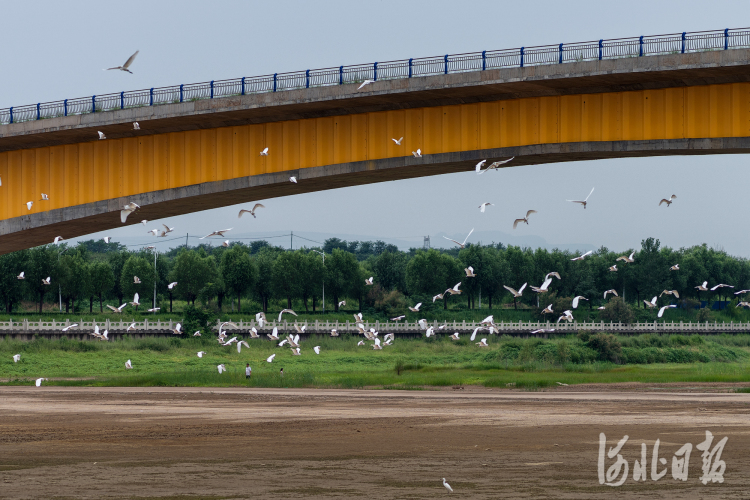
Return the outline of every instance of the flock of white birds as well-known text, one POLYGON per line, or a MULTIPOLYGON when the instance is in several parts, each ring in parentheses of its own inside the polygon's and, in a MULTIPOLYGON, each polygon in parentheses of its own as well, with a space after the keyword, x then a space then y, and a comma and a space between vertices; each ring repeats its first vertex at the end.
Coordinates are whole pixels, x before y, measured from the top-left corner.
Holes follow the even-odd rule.
MULTIPOLYGON (((385 334, 382 343, 375 328, 365 329, 362 314, 355 314, 355 322, 359 332, 368 341, 372 342, 371 346, 374 351, 393 344, 395 337, 393 333, 385 334)), ((296 335, 289 334, 281 341, 277 326, 266 336, 272 341, 279 341, 278 347, 288 346, 293 356, 302 356, 299 335, 305 332, 305 326, 300 327, 295 323, 296 335)), ((238 328, 236 324, 228 321, 219 325, 217 341, 223 346, 235 344, 239 354, 243 345, 249 349, 249 344, 236 336, 229 338, 224 328, 228 326, 238 328)), ((492 316, 487 316, 472 333, 470 341, 474 342, 477 333, 482 330, 487 330, 490 335, 500 332, 492 316)), ((510 158, 505 160, 495 161, 485 168, 486 159, 476 164, 475 171, 479 175, 491 170, 496 170, 514 159, 510 158)), ((532 291, 538 294, 547 293, 553 277, 561 279, 558 272, 550 272, 545 277, 543 284, 539 287, 531 286, 532 291)), ((458 295, 462 294, 460 282, 433 297, 433 303, 450 295, 458 295)), ((130 215, 142 207, 132 201, 121 208, 121 222, 125 223, 130 215)), ((176 229, 163 223, 163 230, 157 228, 146 232, 158 237, 164 237, 176 229)), ((137 50, 122 66, 112 67, 104 70, 118 70, 133 74, 129 68, 137 55, 137 50)), ((427 325, 426 319, 420 319, 417 323, 428 338, 436 334, 434 327, 427 325)), ((520 223, 529 224, 529 217, 539 212, 530 208, 525 216, 514 220, 512 225, 515 230, 520 223)), ((247 213, 256 218, 256 210, 265 206, 257 202, 250 210, 244 209, 239 210, 238 218, 247 213)), ((92 334, 97 340, 109 341, 107 329, 100 333, 100 327, 96 326, 92 334)), ((528 283, 524 283, 518 290, 503 285, 515 298, 521 297, 528 283)), ((566 310, 558 317, 557 322, 564 321, 573 322, 574 318, 571 310, 566 310)), ((200 239, 216 236, 222 237, 234 228, 215 230, 200 239)), ((582 200, 565 200, 570 202, 581 204, 585 210, 594 191, 593 187, 588 196, 582 200)), ((257 325, 262 329, 267 322, 264 312, 256 314, 257 325)), ((444 237, 464 249, 468 239, 474 231, 473 228, 462 242, 444 237)), ((634 252, 627 256, 621 256, 616 260, 626 264, 634 262, 634 252)), ((658 202, 660 207, 664 203, 669 207, 676 198, 675 194, 658 202)), ((128 302, 118 307, 107 305, 114 313, 122 313, 128 302)), ((478 276, 470 265, 465 270, 467 279, 478 276)), ((576 296, 572 302, 572 308, 577 309, 580 300, 590 300, 582 296, 576 296)), ((261 338, 258 331, 254 326, 249 332, 251 339, 261 338)), ((298 316, 292 309, 284 309, 279 313, 278 322, 285 313, 298 316)), ((542 314, 555 314, 551 303, 542 310, 542 314)), ((657 296, 650 301, 644 301, 647 307, 656 308, 657 296)), ((485 201, 479 207, 481 213, 494 204, 485 201)), ((677 306, 668 305, 659 308, 658 317, 662 317, 665 310, 677 306)), ((179 322, 172 331, 174 335, 183 335, 179 322)), ((487 338, 483 338, 475 344, 480 347, 488 347, 487 338)), ((659 295, 670 294, 680 298, 676 290, 665 290, 659 295)), ((570 260, 577 261, 591 255, 592 250, 570 260)), ((218 364, 217 369, 220 375, 227 370, 225 364, 218 364)), ((530 332, 534 334, 551 332, 555 329, 541 329, 530 332)), ((423 151, 419 148, 411 154, 418 158, 422 158, 423 151)), ((130 305, 136 306, 140 305, 138 292, 130 305)), ((375 81, 366 79, 358 88, 359 90, 375 81)), ((106 133, 98 131, 98 140, 107 140, 106 133)), ((401 145, 404 137, 390 139, 397 145, 401 145)), ((49 194, 41 193, 40 201, 49 201, 49 194)), ((265 147, 258 155, 269 156, 269 148, 265 147)), ((608 294, 618 295, 616 290, 608 290, 604 292, 605 300, 608 294)), ((418 303, 413 307, 409 307, 410 311, 417 312, 422 304, 418 303)), ((133 130, 142 130, 139 122, 133 122, 133 130)), ((454 491, 443 477, 443 484, 448 491, 454 491)), ((459 331, 449 336, 452 340, 459 340, 459 331)), ((51 285, 51 277, 42 280, 42 285, 51 285)), ((131 360, 126 360, 125 369, 133 369, 131 360)), ((79 326, 73 323, 61 330, 66 331, 79 326)), ((708 290, 706 281, 695 289, 708 290)), ((375 280, 371 277, 365 281, 365 285, 373 285, 375 280)), ((274 361, 276 354, 272 354, 266 360, 269 364, 274 361)), ((38 388, 46 378, 38 378, 35 383, 38 388)), ((55 245, 64 240, 61 235, 54 239, 55 245)), ((314 354, 321 354, 320 346, 313 347, 314 354)), ((294 176, 290 176, 289 181, 296 184, 299 180, 294 176)), ((30 211, 35 202, 29 200, 26 205, 30 211)), ((14 363, 20 361, 20 353, 13 356, 14 363)), ((330 332, 333 338, 340 334, 335 329, 330 332)), ((398 316, 390 319, 397 322, 406 316, 398 316)), ((709 290, 730 286, 719 284, 709 290)), ((199 351, 196 355, 201 359, 206 352, 199 351)), ((25 279, 24 272, 20 272, 17 279, 25 279)), ((674 265, 669 270, 678 271, 680 266, 674 265)), ((103 237, 104 242, 109 244, 111 237, 103 237)), ((609 271, 618 272, 616 263, 609 271)), ((750 303, 741 301, 740 305, 750 307, 750 303)), ((170 291, 176 286, 177 282, 169 284, 170 291)), ((134 321, 127 330, 136 329, 134 321)), ((357 345, 366 346, 365 340, 361 340, 357 345)), ((140 283, 140 279, 134 275, 134 283, 140 283)), ((196 331, 192 336, 201 336, 201 331, 196 331)), ((222 246, 229 247, 229 241, 225 240, 222 246)), ((160 310, 155 307, 147 310, 153 312, 160 310)), ((141 220, 144 226, 148 224, 149 220, 141 220)), ((742 290, 736 294, 745 293, 749 290, 742 290)), ((338 306, 345 305, 345 301, 341 301, 338 306)), ((442 330, 446 326, 440 326, 437 330, 442 330)), ((153 250, 153 245, 145 248, 153 250)))

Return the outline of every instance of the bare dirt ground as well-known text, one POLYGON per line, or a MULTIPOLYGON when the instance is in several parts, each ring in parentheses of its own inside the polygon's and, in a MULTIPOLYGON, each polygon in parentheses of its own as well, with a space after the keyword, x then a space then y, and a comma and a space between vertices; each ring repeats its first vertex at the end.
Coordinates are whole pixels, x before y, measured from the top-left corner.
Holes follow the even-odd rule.
MULTIPOLYGON (((468 388, 463 390, 413 391, 258 389, 0 387, 0 498, 171 499, 430 498, 450 495, 440 482, 444 476, 456 491, 453 495, 468 498, 750 498, 750 395, 726 392, 729 385, 682 384, 567 387, 541 392, 529 392, 468 388), (630 466, 626 483, 616 488, 599 485, 597 470, 600 431, 606 433, 608 449, 627 434, 630 438, 620 452, 630 466), (729 437, 721 458, 727 463, 723 484, 701 484, 701 452, 694 447, 705 439, 706 429, 715 434, 714 442, 729 437), (693 444, 686 481, 674 480, 671 473, 673 455, 685 442, 693 444), (633 460, 640 459, 641 443, 647 443, 649 476, 646 482, 633 481, 633 460), (666 459, 666 476, 655 482, 650 477, 653 445, 660 438, 659 457, 666 459)), ((607 458, 605 468, 616 462, 607 458)))

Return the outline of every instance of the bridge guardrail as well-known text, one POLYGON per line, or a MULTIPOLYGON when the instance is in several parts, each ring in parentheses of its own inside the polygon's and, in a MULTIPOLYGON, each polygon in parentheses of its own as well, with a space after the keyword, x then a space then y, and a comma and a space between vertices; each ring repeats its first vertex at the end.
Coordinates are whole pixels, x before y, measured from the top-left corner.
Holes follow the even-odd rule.
POLYGON ((636 37, 499 50, 353 65, 259 76, 146 89, 86 97, 0 109, 0 125, 65 116, 232 96, 293 90, 305 88, 360 83, 366 80, 386 80, 467 72, 504 68, 669 54, 750 48, 750 28, 720 30, 636 37))
MULTIPOLYGON (((750 332, 750 322, 661 322, 657 321, 626 324, 600 321, 592 322, 564 322, 556 323, 552 321, 532 322, 534 321, 496 322, 499 333, 527 333, 541 329, 554 329, 558 333, 575 332, 582 330, 622 333, 670 332, 691 333, 750 332)), ((77 322, 79 326, 69 332, 79 334, 93 332, 97 324, 101 331, 106 330, 123 334, 133 322, 124 320, 96 322, 67 321, 31 321, 25 319, 21 321, 0 321, 0 337, 11 333, 46 334, 59 333, 63 328, 77 322)), ((356 334, 358 330, 354 321, 326 321, 317 320, 297 322, 300 327, 304 325, 309 333, 329 333, 331 329, 335 329, 341 334, 356 334)), ((226 325, 223 329, 227 331, 246 335, 253 326, 265 337, 265 333, 270 333, 275 326, 283 334, 295 331, 293 321, 269 322, 261 329, 254 320, 248 322, 241 320, 236 323, 237 327, 226 325)), ((375 328, 379 333, 422 333, 417 322, 376 322, 364 322, 365 329, 375 328)), ((135 322, 134 334, 162 333, 171 331, 180 320, 146 320, 135 322)), ((437 333, 450 334, 456 331, 463 333, 472 331, 483 324, 477 322, 455 321, 432 321, 427 324, 434 327, 437 333), (442 331, 437 329, 443 325, 442 331)), ((216 333, 221 322, 217 321, 210 329, 216 333)), ((194 332, 184 332, 189 337, 194 332)))

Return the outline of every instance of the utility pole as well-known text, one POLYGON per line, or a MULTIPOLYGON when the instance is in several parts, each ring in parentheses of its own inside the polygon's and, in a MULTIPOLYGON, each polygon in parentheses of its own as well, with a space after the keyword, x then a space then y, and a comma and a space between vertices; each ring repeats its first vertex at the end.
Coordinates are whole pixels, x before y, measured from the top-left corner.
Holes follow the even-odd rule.
MULTIPOLYGON (((152 306, 155 310, 156 306, 156 298, 157 286, 158 276, 157 269, 156 265, 157 253, 156 249, 154 249, 154 262, 155 276, 154 291, 153 306, 152 306)), ((154 311, 154 314, 156 314, 156 311, 154 311)))
MULTIPOLYGON (((325 275, 323 279, 322 290, 322 312, 324 315, 325 311, 325 275)), ((323 260, 323 265, 325 265, 325 256, 324 252, 316 251, 318 250, 312 250, 314 251, 322 256, 323 260)))
POLYGON ((188 245, 189 233, 186 233, 186 249, 188 249, 188 245))
POLYGON ((293 250, 293 231, 291 231, 290 240, 290 250, 293 250))

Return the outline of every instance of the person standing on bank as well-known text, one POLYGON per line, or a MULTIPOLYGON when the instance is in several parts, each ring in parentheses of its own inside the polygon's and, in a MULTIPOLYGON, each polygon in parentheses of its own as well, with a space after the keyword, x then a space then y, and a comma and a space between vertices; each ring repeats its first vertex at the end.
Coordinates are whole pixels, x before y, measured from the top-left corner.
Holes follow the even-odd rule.
POLYGON ((245 373, 246 371, 246 379, 251 379, 252 371, 252 370, 249 364, 248 365, 247 363, 245 373))

